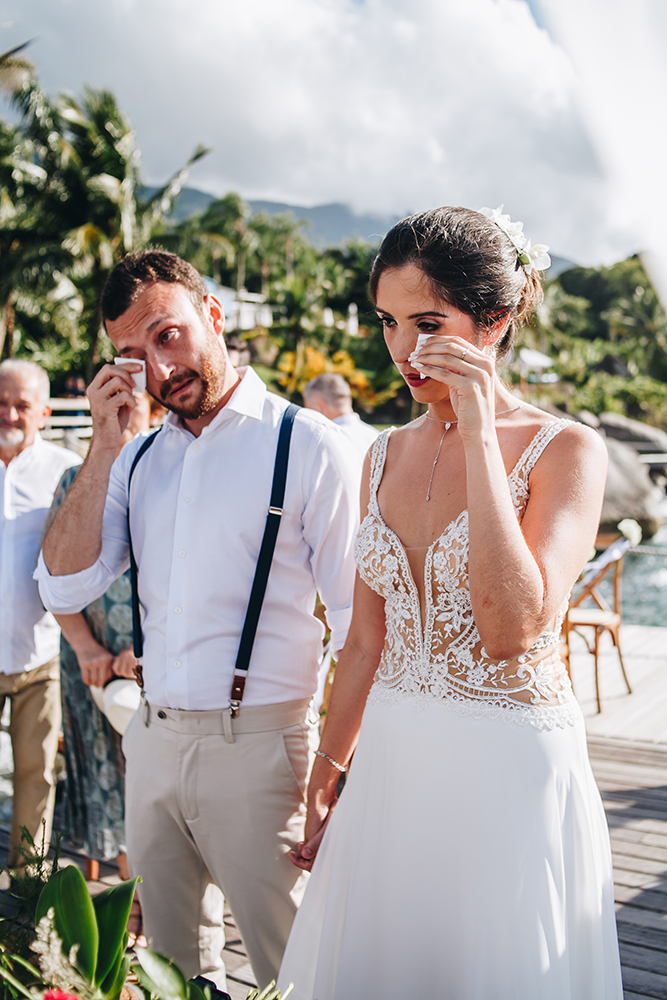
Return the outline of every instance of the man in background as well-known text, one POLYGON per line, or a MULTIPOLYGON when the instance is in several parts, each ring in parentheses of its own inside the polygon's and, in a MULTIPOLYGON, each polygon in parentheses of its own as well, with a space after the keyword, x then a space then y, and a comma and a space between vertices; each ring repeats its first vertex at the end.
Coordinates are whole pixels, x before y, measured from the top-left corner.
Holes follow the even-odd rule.
POLYGON ((305 406, 322 414, 341 428, 353 444, 362 462, 370 447, 378 435, 378 431, 362 421, 360 416, 353 410, 351 392, 348 382, 339 374, 333 373, 325 373, 310 380, 303 389, 303 395, 305 406))
POLYGON ((42 823, 47 846, 50 839, 55 793, 54 769, 61 719, 59 669, 59 629, 53 617, 42 606, 33 573, 36 566, 43 530, 54 492, 64 471, 82 460, 72 452, 43 440, 39 433, 49 414, 49 380, 44 370, 29 361, 8 360, 0 364, 0 479, 4 499, 0 516, 0 714, 8 697, 11 704, 10 731, 14 760, 14 789, 9 866, 21 867, 24 861, 15 848, 21 843, 20 827, 25 826, 39 848, 42 840, 42 823))

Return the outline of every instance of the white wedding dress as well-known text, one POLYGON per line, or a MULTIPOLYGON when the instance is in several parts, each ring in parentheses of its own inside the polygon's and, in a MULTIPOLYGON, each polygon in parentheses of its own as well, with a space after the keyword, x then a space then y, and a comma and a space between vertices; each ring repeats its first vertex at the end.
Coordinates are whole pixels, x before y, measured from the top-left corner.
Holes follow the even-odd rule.
MULTIPOLYGON (((425 554, 425 606, 423 624, 420 598, 402 542, 384 522, 377 501, 390 431, 383 433, 372 448, 370 509, 359 530, 355 554, 362 579, 385 598, 387 635, 383 654, 367 701, 359 742, 346 786, 327 829, 288 944, 279 979, 281 989, 294 982, 293 1000, 576 1000, 622 1000, 622 990, 614 911, 611 857, 606 820, 588 760, 584 723, 558 652, 562 613, 526 654, 507 662, 488 658, 473 619, 467 576, 467 511, 450 523, 425 554)), ((529 474, 547 444, 569 421, 555 421, 541 428, 507 479, 519 519, 529 495, 529 474)))

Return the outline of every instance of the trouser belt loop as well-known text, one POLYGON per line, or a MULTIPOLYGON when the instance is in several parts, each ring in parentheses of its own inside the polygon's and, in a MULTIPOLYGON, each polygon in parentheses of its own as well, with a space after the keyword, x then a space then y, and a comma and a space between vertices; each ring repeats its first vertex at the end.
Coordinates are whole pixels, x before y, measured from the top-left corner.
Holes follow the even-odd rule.
POLYGON ((223 729, 225 741, 228 743, 235 743, 235 740, 233 730, 232 715, 230 711, 223 709, 222 712, 223 729))

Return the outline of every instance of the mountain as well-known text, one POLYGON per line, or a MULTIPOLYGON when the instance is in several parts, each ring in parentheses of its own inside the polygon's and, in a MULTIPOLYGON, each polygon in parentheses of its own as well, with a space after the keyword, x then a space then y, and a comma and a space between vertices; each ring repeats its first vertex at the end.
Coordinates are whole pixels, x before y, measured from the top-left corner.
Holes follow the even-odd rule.
POLYGON ((377 216, 369 214, 355 214, 346 204, 334 203, 309 208, 262 200, 249 200, 249 204, 254 214, 261 212, 272 214, 281 214, 290 212, 298 219, 303 220, 306 224, 304 232, 311 243, 319 249, 340 245, 353 238, 359 238, 371 244, 378 244, 389 229, 401 216, 377 216))
MULTIPOLYGON (((357 214, 349 207, 339 202, 311 207, 299 206, 265 200, 247 200, 253 213, 281 214, 291 212, 296 218, 305 221, 304 234, 317 249, 339 246, 349 239, 358 238, 372 244, 378 244, 388 230, 401 216, 381 216, 370 214, 357 214)), ((176 201, 172 219, 178 222, 195 215, 203 213, 211 202, 215 200, 214 196, 194 188, 184 187, 176 201)), ((552 254, 552 265, 547 273, 549 278, 553 278, 576 264, 571 261, 552 254)), ((159 189, 152 187, 144 187, 141 192, 142 197, 150 197, 159 189)))

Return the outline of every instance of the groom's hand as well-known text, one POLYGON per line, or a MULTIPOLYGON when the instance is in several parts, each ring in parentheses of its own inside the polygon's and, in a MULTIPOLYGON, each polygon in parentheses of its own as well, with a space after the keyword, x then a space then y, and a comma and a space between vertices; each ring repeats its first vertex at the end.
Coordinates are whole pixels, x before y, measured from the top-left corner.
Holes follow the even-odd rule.
POLYGON ((333 811, 333 804, 324 821, 318 831, 307 841, 298 843, 295 849, 288 852, 288 856, 293 864, 298 868, 307 871, 311 871, 316 856, 325 830, 333 811))

